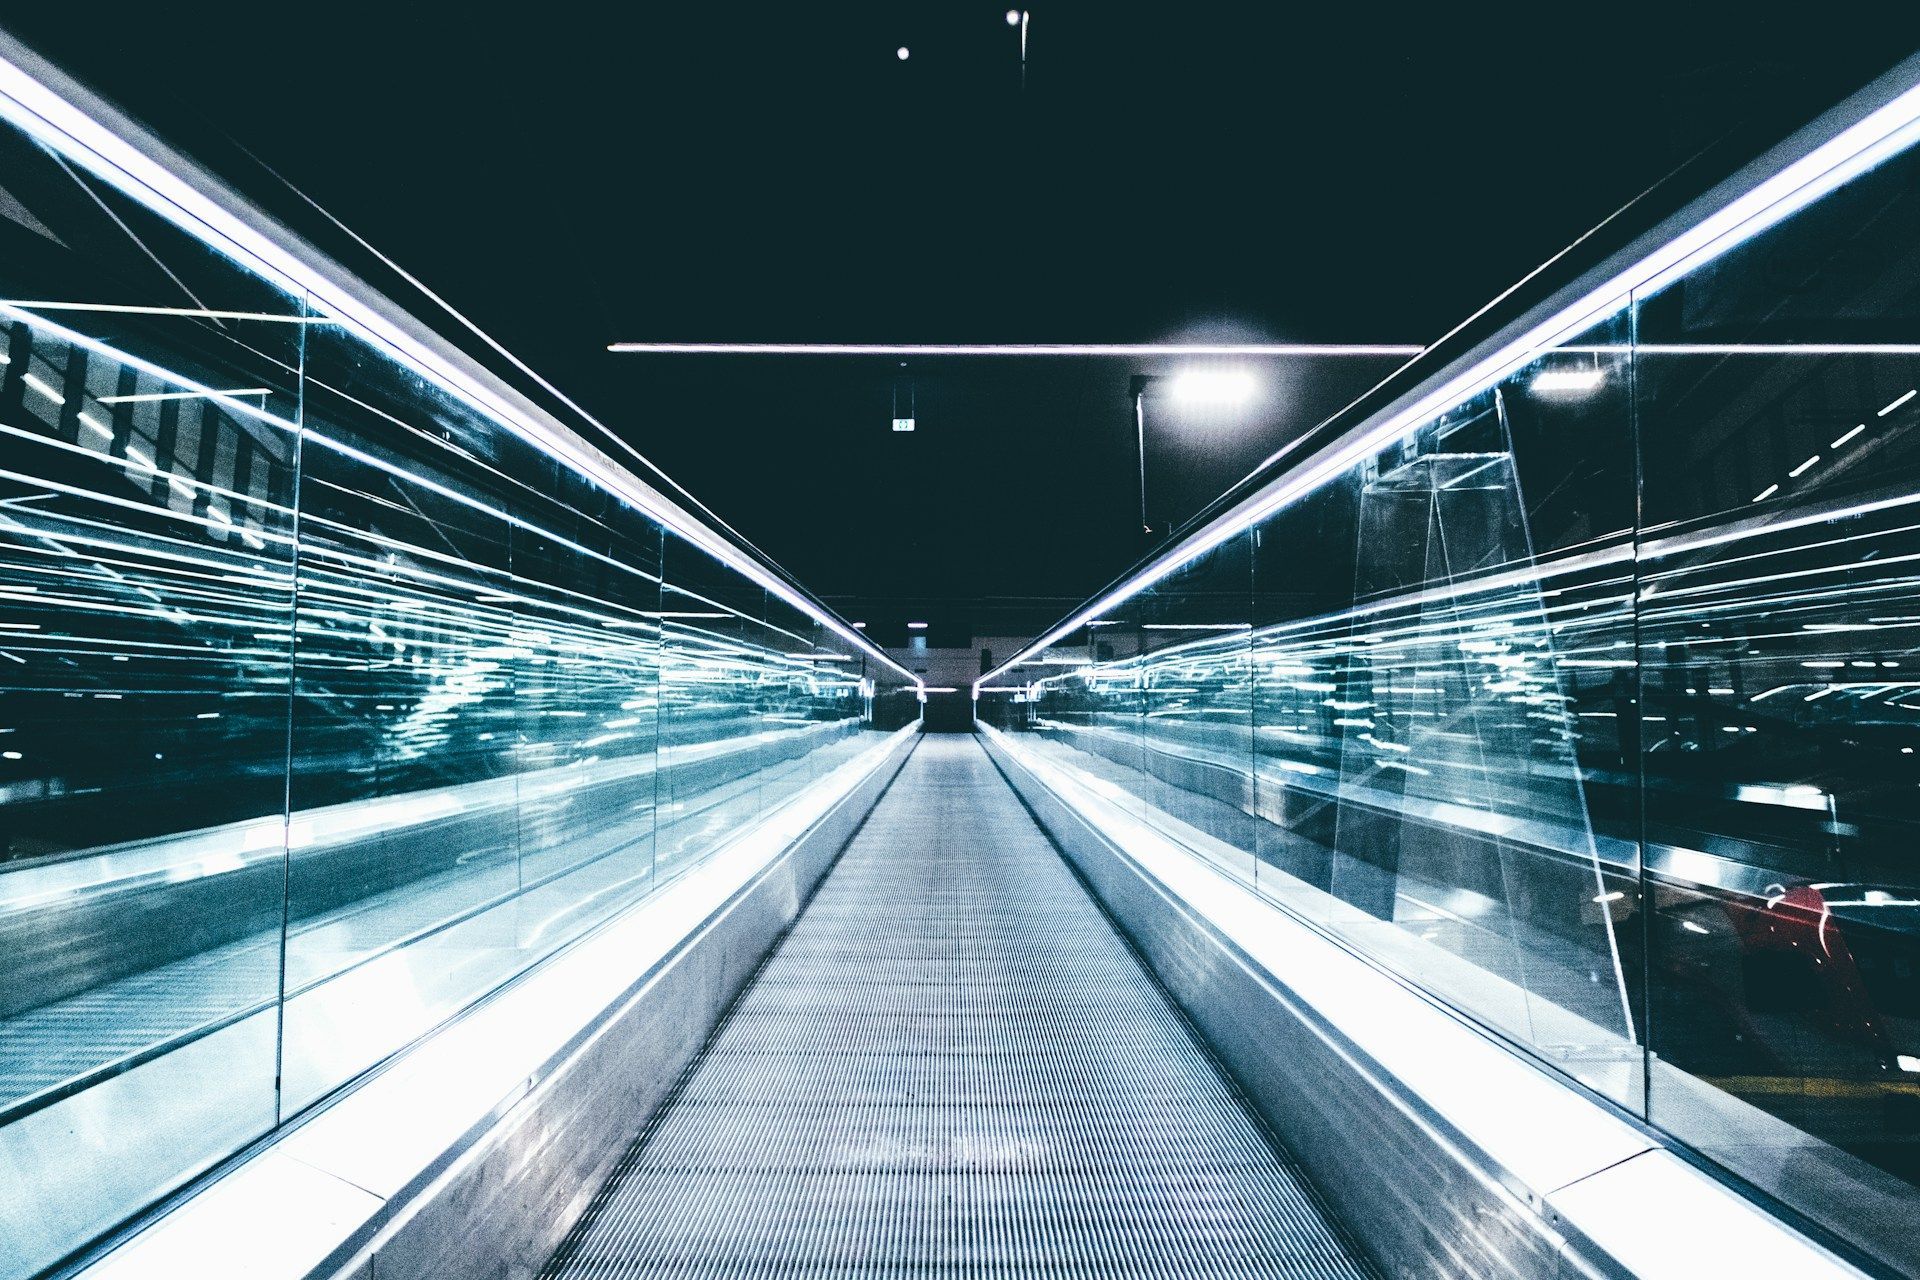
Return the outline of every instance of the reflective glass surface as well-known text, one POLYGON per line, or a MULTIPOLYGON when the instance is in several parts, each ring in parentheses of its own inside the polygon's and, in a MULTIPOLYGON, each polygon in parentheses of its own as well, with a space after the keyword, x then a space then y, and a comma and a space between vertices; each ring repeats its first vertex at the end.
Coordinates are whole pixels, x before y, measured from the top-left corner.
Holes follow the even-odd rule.
POLYGON ((0 130, 0 794, 0 1280, 39 1273, 318 1101, 676 875, 919 712, 905 677, 495 420, 50 151, 0 130))
POLYGON ((1875 348, 1920 334, 1920 157, 1906 153, 1707 265, 1637 300, 1637 382, 1643 470, 1638 659, 1645 702, 1639 760, 1644 780, 1651 1118, 1783 1197, 1843 1221, 1909 1271, 1920 1269, 1914 1186, 1920 1183, 1920 858, 1912 839, 1920 793, 1920 695, 1915 557, 1920 554, 1920 356, 1875 348))
POLYGON ((978 717, 1100 781, 1100 790, 1275 901, 1904 1273, 1920 1263, 1920 870, 1909 835, 1920 806, 1920 615, 1912 566, 1920 554, 1920 159, 1903 152, 1686 271, 1595 309, 1605 316, 1432 417, 990 683, 979 695, 978 717))

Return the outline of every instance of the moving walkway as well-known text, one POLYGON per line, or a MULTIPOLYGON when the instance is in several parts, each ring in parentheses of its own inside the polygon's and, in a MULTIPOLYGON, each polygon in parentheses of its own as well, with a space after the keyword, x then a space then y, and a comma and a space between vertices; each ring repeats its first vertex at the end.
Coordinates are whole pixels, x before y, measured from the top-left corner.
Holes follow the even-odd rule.
POLYGON ((547 1270, 550 1277, 854 1274, 1357 1277, 1373 1274, 1331 1223, 1301 1171, 1275 1146, 1178 1010, 1079 882, 971 737, 929 735, 916 750, 788 933, 724 1018, 708 1046, 600 1191, 547 1270))
POLYGON ((1576 1277, 1920 1275, 1912 795, 1920 781, 1911 635, 1920 399, 1911 324, 1920 65, 1911 62, 1727 179, 1637 207, 1232 490, 1188 529, 974 684, 972 737, 930 735, 922 682, 588 417, 372 289, 31 52, 0 39, 0 263, 0 945, 0 1279, 841 1274, 1576 1277))

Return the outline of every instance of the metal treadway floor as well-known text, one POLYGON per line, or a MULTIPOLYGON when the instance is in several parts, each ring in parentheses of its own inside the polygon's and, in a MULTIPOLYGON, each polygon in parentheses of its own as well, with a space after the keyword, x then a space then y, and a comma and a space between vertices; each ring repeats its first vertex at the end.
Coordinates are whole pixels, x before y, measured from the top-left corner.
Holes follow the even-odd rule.
POLYGON ((1301 1173, 1275 1149, 1179 1015, 971 737, 924 738, 791 931, 732 1009, 708 1048, 625 1156, 547 1268, 548 1277, 1033 1276, 1358 1278, 1372 1274, 1327 1221, 1301 1173))

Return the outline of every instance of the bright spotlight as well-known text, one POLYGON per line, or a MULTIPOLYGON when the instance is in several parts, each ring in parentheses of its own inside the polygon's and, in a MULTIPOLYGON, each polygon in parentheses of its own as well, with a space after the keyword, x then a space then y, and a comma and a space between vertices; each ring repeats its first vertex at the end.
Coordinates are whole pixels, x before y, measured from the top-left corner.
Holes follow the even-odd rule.
POLYGON ((896 56, 898 60, 904 61, 908 59, 911 54, 907 46, 901 46, 896 51, 896 56))
POLYGON ((1020 11, 1016 9, 1011 9, 1006 12, 1005 18, 1008 26, 1018 26, 1020 21, 1020 11))
POLYGON ((1189 404, 1237 405, 1251 399, 1256 389, 1255 379, 1245 371, 1196 369, 1181 373, 1173 379, 1170 389, 1174 399, 1189 404))
POLYGON ((1529 389, 1537 393, 1578 394, 1589 392, 1597 388, 1604 379, 1604 372, 1596 367, 1586 366, 1545 369, 1536 374, 1529 383, 1529 389))

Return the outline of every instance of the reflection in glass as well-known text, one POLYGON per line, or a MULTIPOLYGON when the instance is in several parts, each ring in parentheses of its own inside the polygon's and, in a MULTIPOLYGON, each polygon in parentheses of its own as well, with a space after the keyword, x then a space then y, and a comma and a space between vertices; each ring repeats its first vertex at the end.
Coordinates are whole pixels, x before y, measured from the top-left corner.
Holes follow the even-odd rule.
POLYGON ((1825 1219, 1906 1271, 1920 1270, 1920 1242, 1911 1230, 1920 1166, 1920 873, 1911 836, 1920 781, 1920 687, 1913 679, 1920 596, 1911 567, 1920 547, 1914 512, 1920 477, 1920 360, 1874 351, 1875 343, 1912 340, 1920 320, 1915 156, 1904 155, 1637 305, 1645 512, 1639 608, 1648 885, 1648 991, 1654 1059, 1651 1117, 1741 1173, 1825 1219))
POLYGON ((1044 734, 1129 806, 1231 871, 1625 1104, 1642 1107, 1641 1061, 1621 933, 1634 908, 1636 833, 1597 826, 1587 798, 1596 766, 1621 778, 1618 738, 1583 754, 1584 677, 1632 667, 1628 574, 1632 485, 1623 308, 1613 318, 1469 402, 1420 426, 1343 477, 1092 620, 1084 659, 1060 646, 996 679, 1024 681, 1021 726, 1044 734), (1580 371, 1578 397, 1563 396, 1553 374, 1580 371))
POLYGON ((34 1276, 318 1101, 691 866, 919 713, 908 678, 609 492, 477 409, 28 140, 0 128, 9 214, 0 220, 0 945, 0 1186, 0 1280, 34 1276))
POLYGON ((303 308, 9 132, 0 136, 15 213, 0 226, 0 473, 0 952, 0 1185, 0 1276, 34 1271, 271 1127, 275 1119, 275 1032, 285 868, 284 806, 303 308), (220 321, 198 311, 108 312, 97 303, 176 301, 179 287, 235 317, 220 321))
POLYGON ((1919 236, 1920 159, 1907 152, 1643 296, 1617 299, 1609 314, 1265 517, 1256 527, 1103 612, 1081 631, 1004 672, 979 691, 978 718, 1083 773, 1100 792, 1327 931, 1907 1274, 1920 1271, 1920 887, 1911 837, 1920 784, 1920 578, 1919 236))

